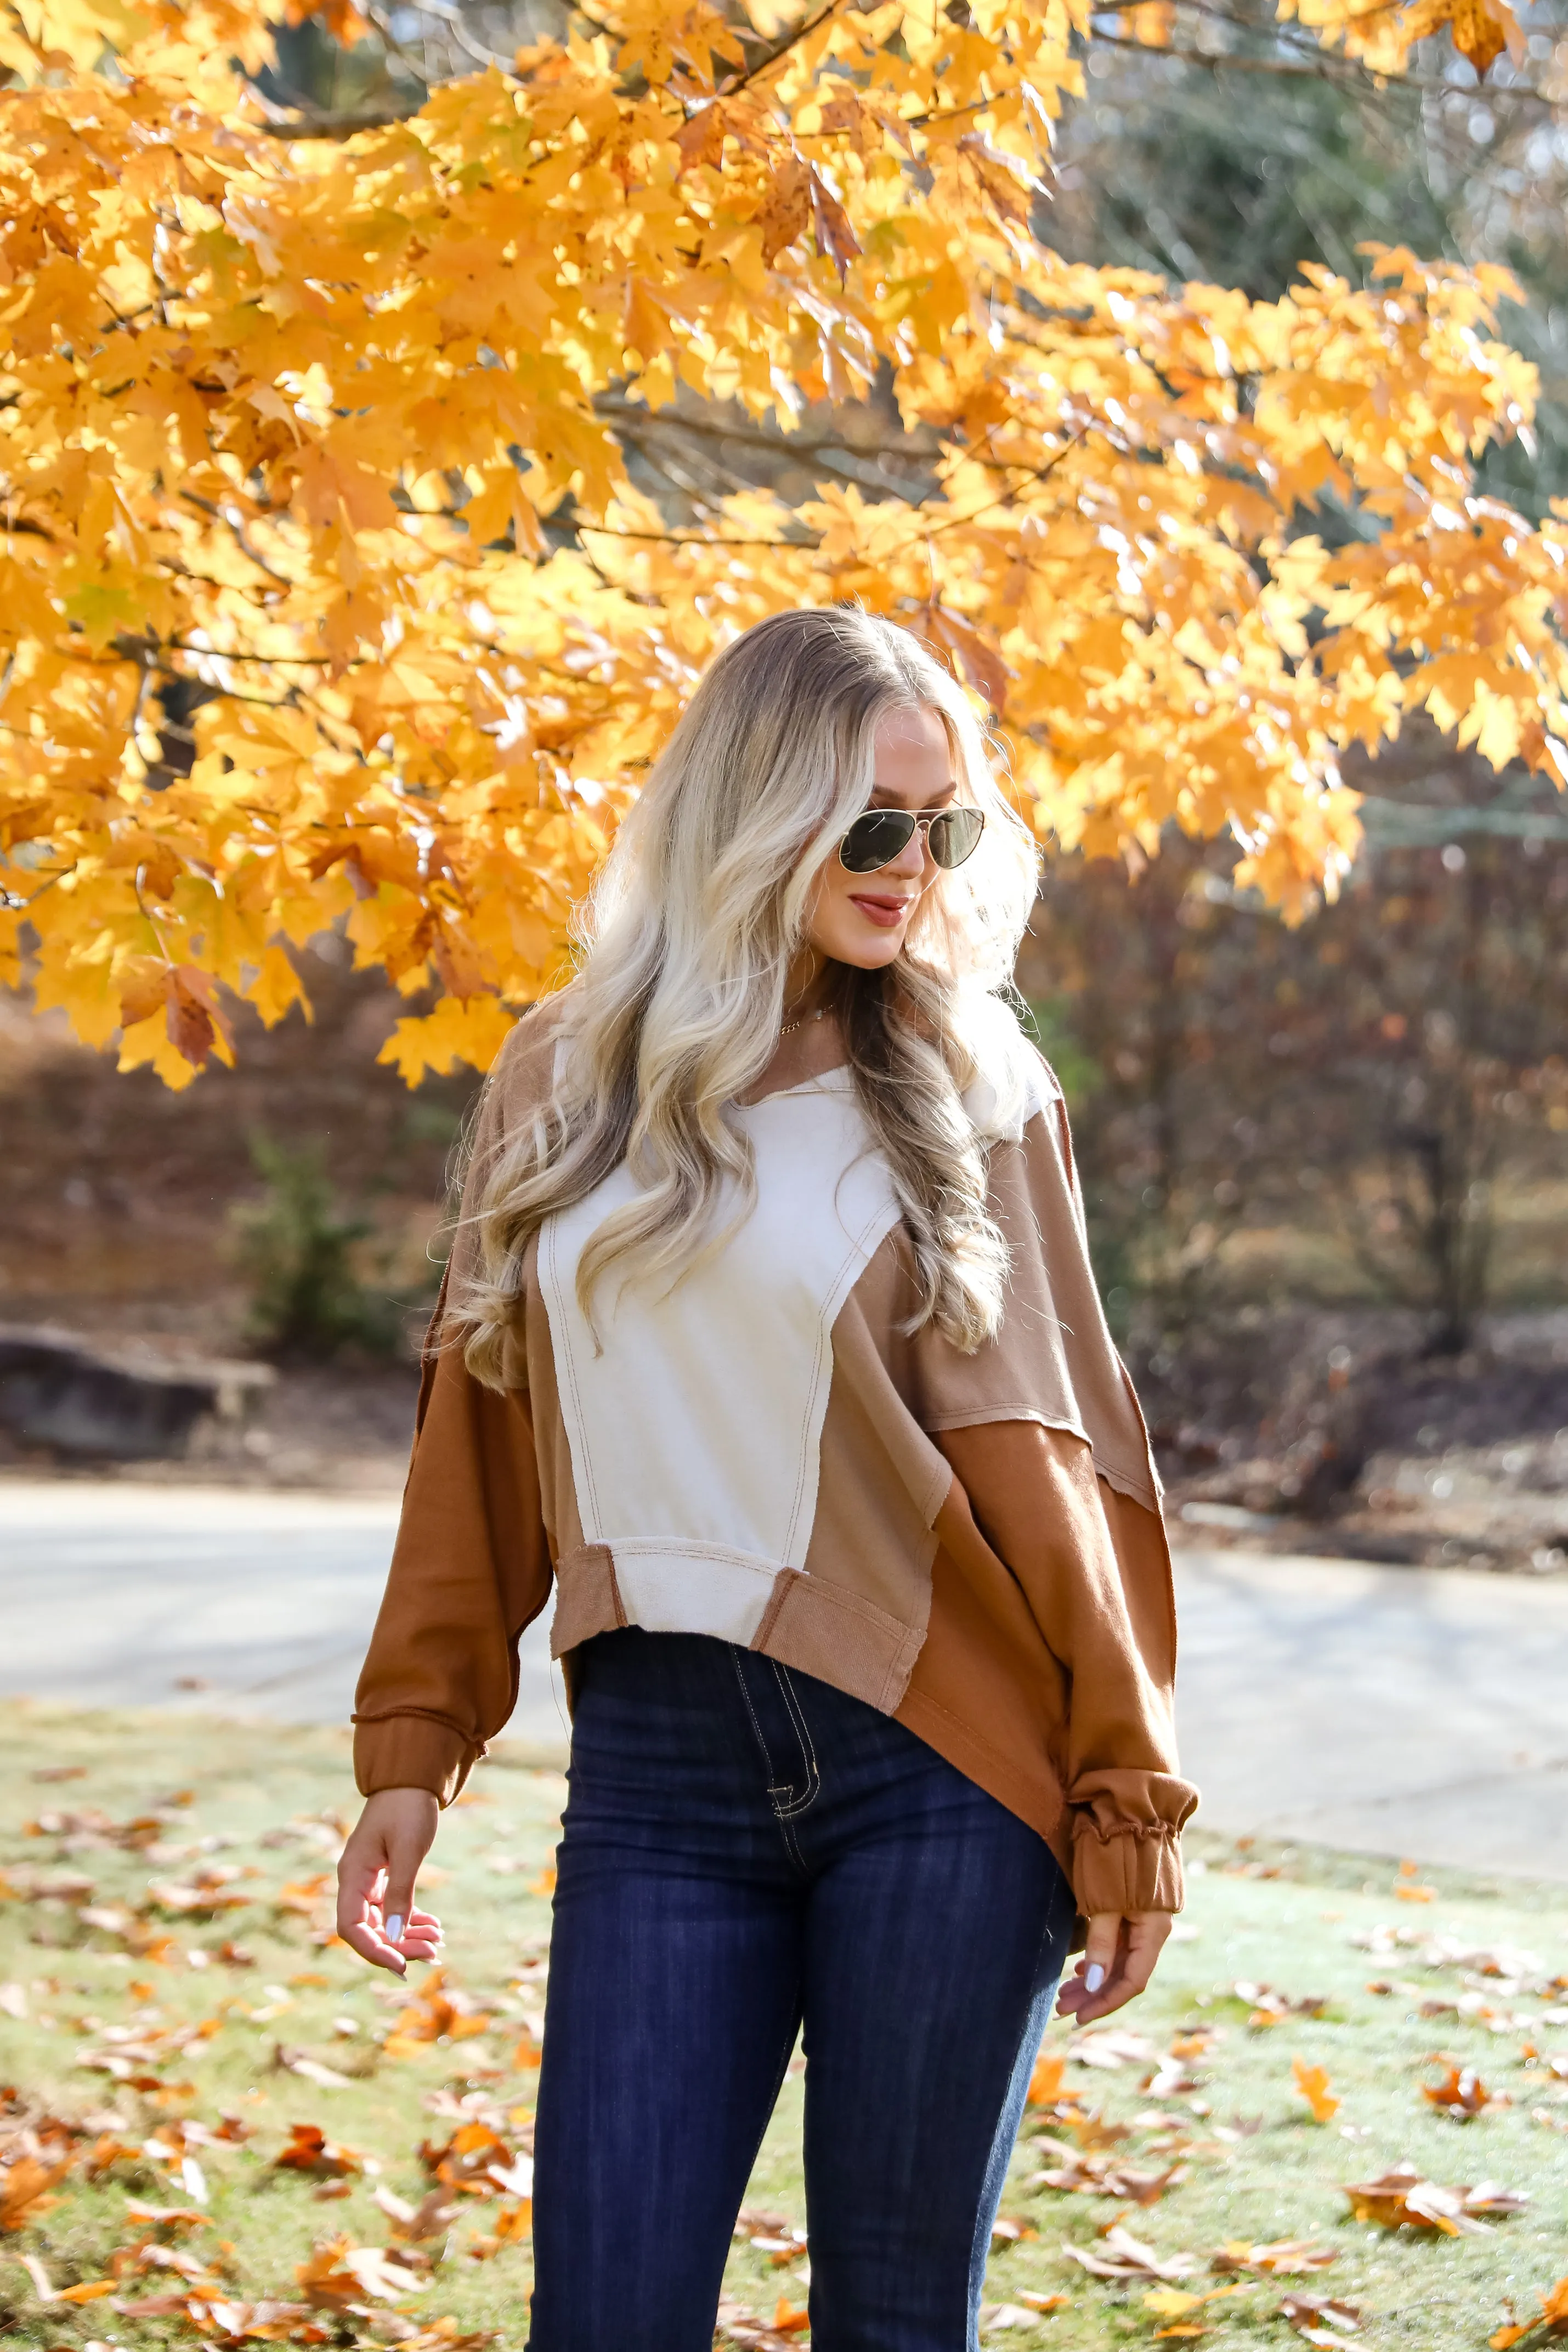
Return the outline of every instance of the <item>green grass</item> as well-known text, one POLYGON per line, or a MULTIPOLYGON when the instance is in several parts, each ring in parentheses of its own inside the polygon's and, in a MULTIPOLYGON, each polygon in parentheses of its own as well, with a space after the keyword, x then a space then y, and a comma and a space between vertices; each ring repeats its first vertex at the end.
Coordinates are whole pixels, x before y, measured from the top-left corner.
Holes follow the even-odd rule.
MULTIPOLYGON (((0 2337, 7 2347, 196 2346, 198 2328, 179 2312, 138 2319, 113 2305, 178 2289, 177 2273, 143 2266, 105 2301, 42 2303, 20 2255, 32 2256, 56 2290, 109 2275, 115 2251, 157 2241, 209 2263, 233 2301, 300 2300, 295 2272, 323 2239, 387 2248, 392 2230, 375 2187, 416 2204, 431 2184, 419 2143, 449 2139, 457 2119, 432 2109, 475 2095, 512 2147, 527 2137, 549 1905, 543 1885, 565 1789, 559 1773, 498 1759, 476 1776, 476 1801, 447 1815, 436 1852, 454 1984, 490 2026, 389 2055, 380 2046, 406 1994, 324 1940, 336 1829, 355 1805, 341 1735, 16 1705, 0 1708, 0 1869, 15 1893, 0 1904, 0 1981, 25 2018, 0 2013, 0 2076, 14 2101, 0 2137, 43 2114, 89 2126, 52 2204, 0 2238, 0 2337), (380 2164, 325 2200, 315 2179, 273 2162, 299 2122, 380 2164), (246 2133, 193 2145, 209 2219, 187 2229, 136 2223, 129 2203, 190 2206, 171 2126, 184 2121, 223 2133, 246 2133), (211 1917, 173 1909, 152 1890, 190 1884, 203 1868, 237 1871, 219 1891, 246 1900, 211 1917), (27 1833, 40 1817, 96 1812, 119 1824, 161 1812, 138 1848, 87 1831, 27 1833), (90 2183, 84 2155, 100 2132, 136 2150, 90 2183), (135 2050, 124 2082, 80 2065, 88 2052, 135 2050), (290 2070, 280 2051, 351 2078, 333 2088, 290 2070), (217 2030, 178 2049, 167 2037, 214 2019, 217 2030), (234 1967, 216 1955, 232 1939, 253 1963, 234 1967)), ((1568 2084, 1525 2053, 1568 2053, 1568 1904, 1562 1892, 1426 1872, 1434 1901, 1398 1901, 1390 1867, 1329 1853, 1240 1851, 1198 1837, 1185 1937, 1169 1948, 1152 1994, 1112 2022, 1166 2053, 1174 2034, 1211 2029, 1194 2089, 1151 2096, 1151 2063, 1065 2067, 1066 2112, 1030 2111, 1002 2210, 1028 2232, 994 2255, 988 2294, 997 2305, 1064 2294, 1067 2305, 995 2334, 998 2342, 1082 2348, 1152 2343, 1162 2327, 1201 2327, 1211 2351, 1300 2342, 1278 2311, 1283 2294, 1304 2287, 1361 2306, 1360 2344, 1436 2352, 1486 2344, 1511 2295, 1523 2320, 1568 2266, 1568 2084), (1312 2237, 1338 2250, 1333 2267, 1299 2280, 1259 2281, 1188 2313, 1148 2308, 1149 2284, 1094 2281, 1061 2252, 1117 2219, 1161 2254, 1198 2258, 1183 2289, 1217 2287, 1208 2257, 1226 2241, 1312 2237), (1493 2179, 1531 2200, 1486 2236, 1451 2239, 1354 2222, 1340 2189, 1406 2159, 1444 2185, 1493 2179), (1041 2133, 1077 2147, 1092 2112, 1131 2130, 1117 2153, 1145 2172, 1180 2159, 1186 2174, 1151 2206, 1030 2188, 1041 2133), (1377 1926, 1536 1955, 1524 1986, 1355 1948, 1350 1937, 1377 1926), (1441 2050, 1511 2101, 1459 2125, 1421 2097, 1441 2050), (1325 2070, 1342 2104, 1330 2123, 1313 2123, 1291 2080, 1295 2057, 1325 2070), (1259 2030, 1237 1981, 1326 2005, 1259 2030), (1474 1992, 1495 2012, 1422 2015, 1422 2004, 1474 1992)), ((526 2337, 527 2237, 479 2260, 468 2250, 517 2199, 463 2197, 454 2223, 423 2245, 423 2291, 369 2318, 325 2307, 295 2340, 376 2344, 411 2328, 431 2347, 486 2329, 516 2352, 526 2337)), ((769 2130, 747 2202, 802 2221, 797 2072, 769 2130)), ((800 2268, 738 2243, 727 2292, 758 2315, 805 2300, 800 2268)))

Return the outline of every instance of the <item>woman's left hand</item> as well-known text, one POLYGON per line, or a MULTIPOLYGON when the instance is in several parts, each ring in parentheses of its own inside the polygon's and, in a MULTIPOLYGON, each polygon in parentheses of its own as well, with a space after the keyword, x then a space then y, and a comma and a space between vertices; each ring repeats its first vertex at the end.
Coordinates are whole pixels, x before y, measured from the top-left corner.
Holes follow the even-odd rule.
POLYGON ((1081 2027, 1114 2011, 1145 1990, 1173 1923, 1171 1914, 1159 1912, 1133 1915, 1101 1914, 1089 1918, 1085 1948, 1078 1959, 1074 1975, 1060 1988, 1056 2014, 1069 2016, 1081 2027))

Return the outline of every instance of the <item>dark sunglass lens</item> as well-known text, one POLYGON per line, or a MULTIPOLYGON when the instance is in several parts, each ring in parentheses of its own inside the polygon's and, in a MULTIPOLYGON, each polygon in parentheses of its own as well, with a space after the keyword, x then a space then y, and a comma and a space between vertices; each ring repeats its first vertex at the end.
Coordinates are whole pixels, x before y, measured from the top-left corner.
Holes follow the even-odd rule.
POLYGON ((963 864, 977 847, 984 824, 983 813, 972 807, 961 806, 946 811, 933 819, 927 833, 932 859, 941 869, 951 870, 963 864))
POLYGON ((853 822, 841 845, 840 858, 845 869, 856 875, 871 874, 890 863, 905 849, 915 831, 915 818, 910 812, 900 810, 871 810, 853 822))

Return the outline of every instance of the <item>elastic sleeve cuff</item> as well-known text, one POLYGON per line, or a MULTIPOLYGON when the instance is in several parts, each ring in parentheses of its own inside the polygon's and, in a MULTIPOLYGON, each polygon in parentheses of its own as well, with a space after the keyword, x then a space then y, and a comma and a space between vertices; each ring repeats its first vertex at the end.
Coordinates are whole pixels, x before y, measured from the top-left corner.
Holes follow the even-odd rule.
POLYGON ((1099 1913, 1177 1912, 1185 1895, 1178 1832, 1197 1805, 1197 1789, 1172 1774, 1103 1768, 1082 1775, 1071 1790, 1074 1892, 1081 1914, 1087 1916, 1099 1913))
POLYGON ((353 1750, 356 1782, 361 1795, 368 1797, 385 1788, 412 1787, 429 1790, 444 1807, 450 1804, 461 1790, 474 1764, 486 1751, 451 1723, 431 1715, 397 1714, 372 1718, 355 1717, 353 1750))
POLYGON ((1172 1832, 1124 1823, 1107 1833, 1088 1815, 1079 1814, 1073 1822, 1072 1883, 1077 1909, 1085 1919, 1100 1913, 1124 1916, 1149 1912, 1179 1913, 1186 1898, 1179 1840, 1172 1832))

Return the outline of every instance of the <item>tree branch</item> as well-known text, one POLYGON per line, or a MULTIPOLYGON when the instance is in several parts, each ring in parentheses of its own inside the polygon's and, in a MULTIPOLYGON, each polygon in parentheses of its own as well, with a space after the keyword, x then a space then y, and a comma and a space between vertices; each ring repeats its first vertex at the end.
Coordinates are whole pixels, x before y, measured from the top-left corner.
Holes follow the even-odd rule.
POLYGON ((339 111, 315 110, 286 117, 271 117, 259 126, 266 135, 287 140, 339 140, 351 137, 359 132, 388 128, 411 120, 420 112, 426 101, 422 99, 403 104, 339 111))
POLYGON ((827 4, 814 14, 798 22, 795 26, 771 43, 753 63, 738 75, 729 77, 716 89, 717 98, 728 98, 737 94, 770 68, 835 13, 841 0, 827 0, 827 4))
POLYGON ((1372 95, 1384 96, 1406 89, 1422 95, 1458 98, 1490 105, 1494 100, 1517 99, 1533 102, 1553 112, 1563 111, 1568 100, 1556 98, 1531 84, 1478 84, 1470 89, 1443 80, 1398 73, 1375 73, 1363 60, 1324 52, 1320 59, 1303 56, 1289 58, 1249 56, 1232 51, 1210 51, 1173 45, 1151 46, 1125 37, 1094 30, 1090 37, 1096 45, 1133 52, 1149 59, 1168 56, 1214 70, 1228 68, 1280 78, 1320 79, 1339 87, 1356 83, 1372 95))

